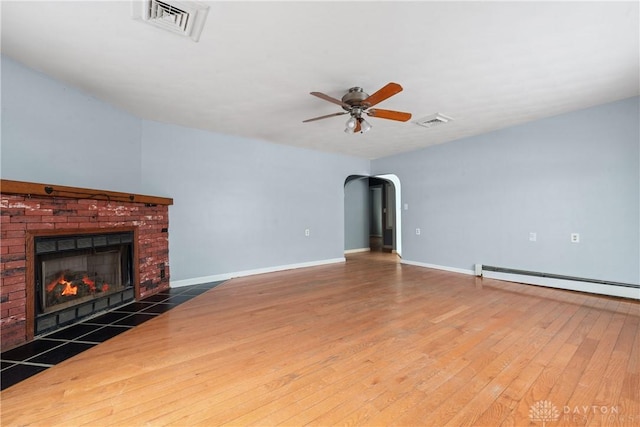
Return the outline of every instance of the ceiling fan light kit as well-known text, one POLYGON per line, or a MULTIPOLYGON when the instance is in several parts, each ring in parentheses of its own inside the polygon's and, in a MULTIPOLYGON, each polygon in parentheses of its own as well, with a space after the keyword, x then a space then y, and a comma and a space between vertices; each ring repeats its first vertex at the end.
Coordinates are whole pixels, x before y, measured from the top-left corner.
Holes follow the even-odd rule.
POLYGON ((303 121, 303 123, 319 120, 340 115, 349 114, 350 116, 346 123, 345 133, 351 134, 368 132, 372 128, 371 124, 362 117, 363 114, 373 117, 393 120, 405 122, 411 119, 410 113, 389 110, 375 109, 369 109, 369 108, 402 91, 402 87, 396 83, 389 83, 372 95, 368 95, 361 87, 352 87, 348 91, 340 100, 319 92, 311 92, 310 94, 325 100, 341 106, 345 111, 309 119, 303 121))
POLYGON ((356 118, 352 116, 346 123, 345 133, 351 134, 356 133, 365 133, 369 131, 372 127, 365 119, 361 117, 356 118))

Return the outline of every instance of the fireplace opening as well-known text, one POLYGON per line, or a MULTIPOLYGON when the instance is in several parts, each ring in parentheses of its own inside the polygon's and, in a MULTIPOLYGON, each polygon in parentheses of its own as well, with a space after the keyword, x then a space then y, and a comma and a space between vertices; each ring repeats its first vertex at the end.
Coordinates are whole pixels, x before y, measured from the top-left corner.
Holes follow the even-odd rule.
POLYGON ((133 266, 133 232, 106 233, 39 237, 34 238, 35 254, 35 303, 36 311, 35 334, 40 335, 76 322, 84 318, 130 301, 134 299, 133 266))

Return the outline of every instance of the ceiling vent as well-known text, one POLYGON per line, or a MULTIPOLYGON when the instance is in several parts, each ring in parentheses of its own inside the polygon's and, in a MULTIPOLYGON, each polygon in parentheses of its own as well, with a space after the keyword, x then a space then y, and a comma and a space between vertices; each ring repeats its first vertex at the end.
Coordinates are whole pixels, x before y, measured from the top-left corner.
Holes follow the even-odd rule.
POLYGON ((450 122, 454 119, 443 114, 437 113, 415 121, 416 124, 423 127, 430 128, 442 125, 450 122))
POLYGON ((193 1, 157 0, 132 0, 132 14, 134 19, 141 19, 148 23, 163 29, 188 37, 197 42, 199 40, 208 12, 209 6, 205 5, 200 2, 193 1))

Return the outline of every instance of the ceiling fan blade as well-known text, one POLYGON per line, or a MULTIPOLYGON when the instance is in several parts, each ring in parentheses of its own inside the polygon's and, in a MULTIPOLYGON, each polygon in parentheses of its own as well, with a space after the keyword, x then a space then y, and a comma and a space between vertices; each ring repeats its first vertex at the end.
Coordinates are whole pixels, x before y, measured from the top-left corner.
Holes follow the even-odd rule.
POLYGON ((350 110, 351 106, 343 102, 342 101, 319 92, 310 92, 310 94, 325 100, 341 106, 350 110))
POLYGON ((390 110, 378 109, 372 109, 370 110, 366 110, 367 115, 371 116, 371 117, 388 119, 405 122, 411 119, 412 116, 411 113, 402 112, 390 110))
POLYGON ((303 121, 303 123, 310 122, 323 119, 337 116, 347 114, 348 112, 344 111, 346 112, 340 112, 326 115, 309 119, 303 121))
POLYGON ((356 125, 353 131, 353 133, 356 133, 361 132, 361 126, 360 121, 356 121, 356 125))
POLYGON ((368 107, 373 106, 386 99, 402 91, 403 89, 399 84, 391 82, 386 85, 382 88, 377 91, 361 102, 368 107))

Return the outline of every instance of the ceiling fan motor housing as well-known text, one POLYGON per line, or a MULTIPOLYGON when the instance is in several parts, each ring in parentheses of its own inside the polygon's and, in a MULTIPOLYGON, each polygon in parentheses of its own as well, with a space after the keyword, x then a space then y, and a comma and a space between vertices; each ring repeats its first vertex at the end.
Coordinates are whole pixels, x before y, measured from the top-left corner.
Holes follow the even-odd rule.
MULTIPOLYGON (((342 102, 351 106, 352 107, 363 107, 362 102, 370 96, 362 90, 364 89, 357 87, 353 87, 348 90, 350 91, 342 97, 342 102)), ((350 111, 350 108, 342 106, 346 111, 350 111)))

